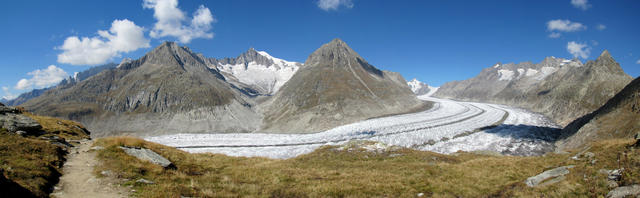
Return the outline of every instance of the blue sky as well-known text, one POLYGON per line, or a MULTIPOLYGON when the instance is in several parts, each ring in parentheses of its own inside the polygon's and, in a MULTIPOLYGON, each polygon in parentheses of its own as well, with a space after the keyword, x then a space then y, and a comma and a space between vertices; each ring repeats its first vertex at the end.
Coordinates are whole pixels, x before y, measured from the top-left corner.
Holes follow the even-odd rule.
POLYGON ((538 1, 511 0, 493 1, 463 1, 459 0, 439 1, 418 0, 413 1, 355 0, 289 0, 285 1, 223 0, 154 0, 40 1, 5 1, 0 9, 0 40, 4 45, 0 50, 2 57, 0 64, 0 97, 10 97, 37 88, 53 85, 65 75, 69 75, 104 62, 120 62, 122 58, 138 58, 165 40, 175 41, 209 57, 234 57, 252 47, 269 52, 273 56, 291 61, 303 62, 318 47, 334 38, 341 38, 372 64, 382 69, 401 73, 408 80, 414 78, 438 86, 448 81, 466 79, 474 76, 482 69, 498 62, 539 62, 547 56, 570 58, 576 56, 583 60, 593 60, 607 48, 627 73, 634 77, 640 76, 640 1, 630 0, 568 0, 538 1), (86 36, 86 44, 81 42, 86 36))

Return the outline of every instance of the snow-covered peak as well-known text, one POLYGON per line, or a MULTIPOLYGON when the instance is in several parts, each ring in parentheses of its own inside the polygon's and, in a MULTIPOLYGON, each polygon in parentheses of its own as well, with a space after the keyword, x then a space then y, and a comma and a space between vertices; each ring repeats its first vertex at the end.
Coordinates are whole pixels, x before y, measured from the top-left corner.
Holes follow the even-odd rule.
POLYGON ((497 68, 501 65, 498 63, 494 65, 493 68, 497 68))
POLYGON ((420 81, 415 78, 414 79, 407 83, 411 90, 417 95, 423 95, 429 93, 431 89, 431 86, 427 85, 427 84, 420 81))
POLYGON ((223 72, 223 75, 231 75, 240 82, 249 86, 260 93, 269 95, 273 94, 293 76, 302 65, 302 63, 288 61, 278 58, 272 56, 268 53, 264 51, 257 51, 252 48, 247 52, 237 58, 220 62, 216 65, 217 69, 223 72))
POLYGON ((292 66, 301 65, 301 63, 288 61, 282 59, 276 58, 267 53, 268 52, 262 51, 257 51, 257 53, 267 58, 272 60, 275 63, 273 64, 284 66, 292 66))

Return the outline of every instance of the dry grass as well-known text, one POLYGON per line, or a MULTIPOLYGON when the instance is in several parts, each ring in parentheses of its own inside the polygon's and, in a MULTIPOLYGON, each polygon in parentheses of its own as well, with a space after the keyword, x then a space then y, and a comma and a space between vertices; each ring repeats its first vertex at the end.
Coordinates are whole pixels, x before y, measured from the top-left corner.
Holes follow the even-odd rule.
MULTIPOLYGON (((0 173, 9 180, 19 185, 10 188, 24 188, 37 197, 48 197, 53 185, 57 183, 59 178, 62 165, 65 160, 66 152, 59 146, 53 145, 50 142, 39 138, 43 136, 58 136, 67 140, 76 140, 90 137, 84 130, 83 126, 75 122, 48 117, 34 115, 27 113, 23 113, 40 123, 43 127, 43 134, 38 136, 31 136, 23 137, 19 135, 7 132, 5 129, 0 129, 0 173)), ((5 196, 16 196, 8 194, 0 194, 0 197, 5 196)))
POLYGON ((28 116, 35 120, 43 126, 42 130, 45 132, 45 136, 55 135, 68 140, 76 140, 89 138, 89 132, 85 129, 83 125, 77 122, 69 120, 65 120, 51 117, 44 116, 40 116, 29 113, 22 113, 28 116))
POLYGON ((128 180, 127 185, 133 185, 139 197, 176 197, 180 196, 203 197, 385 197, 414 197, 419 193, 435 197, 485 197, 489 196, 504 197, 536 197, 545 196, 560 197, 593 196, 605 195, 608 191, 606 184, 606 176, 597 173, 600 168, 617 169, 617 153, 626 152, 628 156, 622 166, 628 167, 622 184, 638 183, 639 154, 637 149, 625 147, 631 143, 625 140, 608 141, 594 145, 590 151, 596 153, 597 162, 592 166, 589 160, 577 161, 571 159, 569 154, 552 154, 536 157, 502 157, 463 153, 448 155, 405 149, 380 153, 373 153, 362 150, 356 151, 337 150, 333 147, 324 147, 312 153, 287 160, 277 160, 261 158, 230 157, 217 154, 191 154, 168 147, 129 137, 102 138, 95 144, 107 147, 97 154, 105 163, 95 171, 110 170, 117 172, 118 177, 128 180), (138 146, 149 148, 168 158, 177 166, 177 170, 165 170, 158 166, 137 160, 127 155, 117 147, 121 145, 138 146), (526 178, 562 165, 576 165, 565 181, 545 187, 529 188, 523 182, 526 178), (143 185, 132 182, 143 177, 157 183, 152 185, 143 185))
POLYGON ((15 134, 11 134, 5 131, 0 131, 0 168, 6 178, 16 183, 25 188, 38 197, 47 197, 51 187, 57 182, 60 175, 60 169, 64 160, 64 156, 65 152, 60 148, 51 144, 46 141, 33 138, 25 138, 15 134))

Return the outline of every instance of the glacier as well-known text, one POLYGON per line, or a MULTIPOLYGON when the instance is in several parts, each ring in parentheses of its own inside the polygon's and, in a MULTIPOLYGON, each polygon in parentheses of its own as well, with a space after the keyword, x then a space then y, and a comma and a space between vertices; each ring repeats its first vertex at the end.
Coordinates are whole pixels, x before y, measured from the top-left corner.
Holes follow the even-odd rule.
POLYGON ((285 159, 312 152, 319 147, 327 145, 339 145, 354 140, 368 140, 380 142, 391 145, 448 154, 460 151, 488 151, 511 155, 520 155, 525 156, 540 155, 553 150, 553 141, 556 137, 559 127, 542 115, 522 109, 493 104, 456 101, 431 97, 423 94, 420 99, 435 102, 434 107, 428 110, 421 112, 371 119, 341 126, 320 133, 308 134, 229 133, 193 134, 180 134, 146 137, 146 140, 178 148, 188 152, 197 153, 218 153, 232 156, 277 158, 285 159))

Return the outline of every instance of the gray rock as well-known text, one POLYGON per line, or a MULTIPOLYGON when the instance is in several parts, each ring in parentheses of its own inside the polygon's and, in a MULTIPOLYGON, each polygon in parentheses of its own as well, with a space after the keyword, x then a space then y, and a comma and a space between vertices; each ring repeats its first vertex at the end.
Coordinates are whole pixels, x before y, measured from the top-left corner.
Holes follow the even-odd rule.
POLYGON ((167 159, 153 151, 149 149, 143 148, 139 148, 119 147, 122 149, 129 155, 133 156, 141 160, 150 162, 161 166, 165 168, 175 168, 175 166, 167 159))
POLYGON ((2 103, 0 103, 0 106, 6 106, 2 103))
POLYGON ((149 180, 144 179, 140 179, 136 181, 136 183, 149 184, 154 184, 154 182, 149 180))
POLYGON ((640 185, 632 185, 630 186, 626 186, 618 187, 609 192, 607 195, 608 198, 622 198, 628 196, 636 196, 640 195, 640 185))
POLYGON ((0 128, 4 128, 11 132, 24 131, 29 133, 33 133, 38 131, 43 128, 38 122, 27 116, 21 114, 17 114, 17 109, 10 107, 3 106, 5 107, 0 107, 0 128))
POLYGON ((569 173, 569 169, 574 167, 574 165, 569 165, 571 166, 566 166, 560 167, 545 171, 542 173, 538 175, 531 177, 528 178, 525 182, 526 185, 530 187, 534 187, 539 185, 544 181, 550 179, 552 179, 548 181, 543 183, 543 185, 546 185, 558 182, 563 180, 565 175, 569 173))

